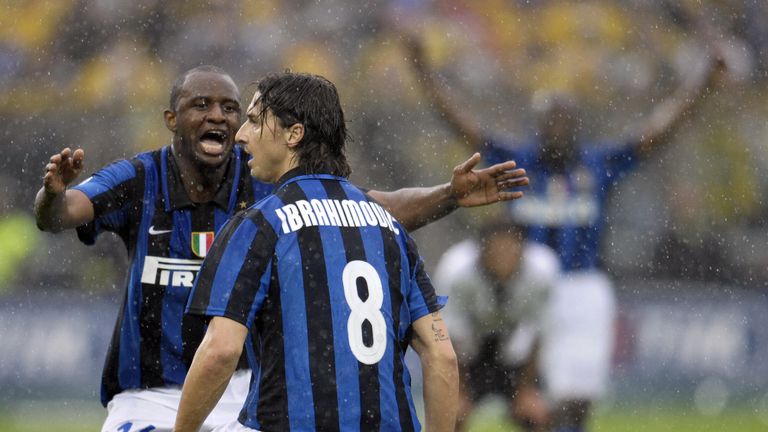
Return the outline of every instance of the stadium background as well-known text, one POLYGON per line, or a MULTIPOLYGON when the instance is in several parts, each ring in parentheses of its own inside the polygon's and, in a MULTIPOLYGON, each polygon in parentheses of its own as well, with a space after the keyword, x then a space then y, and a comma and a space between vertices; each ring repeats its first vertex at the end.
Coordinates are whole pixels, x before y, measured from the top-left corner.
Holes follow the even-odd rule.
MULTIPOLYGON (((468 154, 422 97, 408 67, 401 45, 405 33, 423 39, 430 59, 466 112, 488 129, 524 136, 533 129, 529 102, 537 90, 569 90, 583 103, 586 135, 617 137, 673 89, 704 44, 693 16, 714 26, 722 37, 730 70, 718 90, 709 95, 669 142, 613 193, 603 257, 618 286, 620 313, 612 389, 595 416, 595 430, 768 430, 768 298, 767 202, 768 128, 768 4, 762 0, 468 1, 309 1, 287 0, 235 1, 1 0, 0 5, 0 108, 2 147, 0 169, 0 430, 88 430, 97 428, 104 414, 97 401, 97 383, 125 272, 126 253, 117 238, 100 239, 95 247, 81 246, 73 233, 53 236, 36 231, 30 209, 48 156, 66 145, 86 150, 86 170, 170 142, 161 117, 172 81, 180 71, 199 64, 216 64, 228 70, 249 97, 249 83, 268 72, 286 68, 323 74, 338 84, 353 134, 353 180, 367 187, 385 189, 442 182, 468 154)), ((489 209, 459 212, 414 234, 430 269, 448 246, 464 237, 489 209)), ((504 430, 493 401, 478 416, 478 430, 504 430)))

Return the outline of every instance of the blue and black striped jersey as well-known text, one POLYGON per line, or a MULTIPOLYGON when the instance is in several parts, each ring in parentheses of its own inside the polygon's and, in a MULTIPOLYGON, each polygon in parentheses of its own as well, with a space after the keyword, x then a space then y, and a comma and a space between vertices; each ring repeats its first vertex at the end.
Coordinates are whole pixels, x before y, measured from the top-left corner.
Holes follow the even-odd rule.
POLYGON ((182 384, 195 351, 205 332, 205 323, 183 314, 190 289, 217 232, 236 211, 243 210, 270 192, 273 187, 252 181, 246 162, 246 155, 236 147, 228 163, 225 180, 210 203, 194 204, 184 189, 180 177, 180 173, 169 146, 158 150, 140 154, 129 160, 121 160, 105 167, 74 188, 85 193, 94 205, 95 221, 78 228, 78 235, 85 244, 92 244, 101 231, 110 231, 119 235, 127 246, 130 262, 126 289, 106 360, 102 378, 101 399, 105 407, 115 394, 127 389, 148 388, 182 384))
POLYGON ((609 145, 595 144, 581 146, 576 154, 577 160, 571 168, 559 173, 551 171, 539 158, 540 143, 536 140, 519 146, 497 139, 488 139, 482 149, 483 157, 489 164, 499 163, 513 158, 519 166, 524 167, 531 180, 525 199, 510 203, 511 216, 518 222, 526 226, 529 239, 552 247, 559 255, 564 271, 586 270, 602 266, 599 249, 605 220, 605 210, 608 193, 624 175, 635 167, 638 158, 633 144, 609 145))
POLYGON ((410 376, 403 360, 411 332, 412 322, 442 307, 411 238, 386 210, 345 179, 329 175, 305 175, 293 169, 276 184, 275 193, 235 217, 224 227, 205 261, 188 303, 187 313, 208 317, 223 316, 249 327, 246 349, 253 376, 250 393, 238 421, 251 428, 264 431, 307 430, 420 430, 410 391, 410 376))

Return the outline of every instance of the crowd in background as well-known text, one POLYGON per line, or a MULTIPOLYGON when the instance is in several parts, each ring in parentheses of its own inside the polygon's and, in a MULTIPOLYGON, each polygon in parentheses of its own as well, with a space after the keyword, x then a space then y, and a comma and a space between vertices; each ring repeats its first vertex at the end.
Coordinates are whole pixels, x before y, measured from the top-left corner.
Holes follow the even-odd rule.
MULTIPOLYGON (((414 36, 422 40, 433 68, 450 84, 451 95, 469 116, 488 128, 522 137, 535 130, 531 105, 540 91, 565 90, 578 99, 584 113, 583 131, 591 136, 618 137, 676 87, 682 74, 711 41, 700 26, 703 22, 727 48, 728 77, 690 115, 663 149, 645 161, 639 171, 615 190, 611 199, 607 240, 603 247, 607 269, 618 278, 656 278, 689 279, 763 289, 768 282, 768 201, 768 91, 768 4, 761 0, 642 1, 638 0, 557 1, 553 0, 419 1, 312 1, 292 0, 228 1, 8 0, 0 3, 0 115, 3 120, 0 186, 0 295, 24 290, 65 288, 105 294, 118 292, 125 270, 125 252, 118 238, 102 239, 92 248, 81 247, 73 233, 56 237, 36 231, 31 207, 48 157, 65 146, 84 148, 88 173, 113 160, 168 144, 171 136, 161 121, 172 82, 180 72, 200 64, 215 64, 227 70, 241 87, 245 102, 254 89, 248 85, 266 73, 286 69, 322 74, 338 84, 352 133, 353 181, 371 188, 384 189, 440 183, 449 179, 451 168, 469 156, 422 94, 409 67, 403 41, 414 36)), ((415 233, 428 266, 493 210, 462 211, 415 233)))

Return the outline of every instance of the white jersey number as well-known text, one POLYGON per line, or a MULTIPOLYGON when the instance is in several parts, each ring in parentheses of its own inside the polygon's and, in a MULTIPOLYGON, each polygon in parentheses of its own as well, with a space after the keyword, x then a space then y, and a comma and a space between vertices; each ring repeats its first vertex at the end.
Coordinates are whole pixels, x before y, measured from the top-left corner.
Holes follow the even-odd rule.
POLYGON ((342 275, 345 297, 351 311, 347 324, 349 344, 352 352, 361 363, 372 365, 378 363, 384 355, 387 343, 387 329, 385 319, 380 310, 383 302, 383 292, 381 279, 373 266, 364 261, 355 260, 348 263, 345 267, 342 275), (366 346, 363 336, 363 325, 368 320, 372 329, 372 346, 366 346), (368 296, 364 302, 359 296, 357 282, 358 278, 363 278, 367 284, 368 296))

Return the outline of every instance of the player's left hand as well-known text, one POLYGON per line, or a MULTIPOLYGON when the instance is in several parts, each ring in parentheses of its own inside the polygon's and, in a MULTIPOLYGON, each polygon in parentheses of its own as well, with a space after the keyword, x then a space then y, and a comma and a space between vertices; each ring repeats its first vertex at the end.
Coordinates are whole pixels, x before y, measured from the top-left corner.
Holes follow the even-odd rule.
POLYGON ((475 153, 468 160, 454 168, 451 180, 451 193, 459 207, 471 207, 485 205, 501 201, 507 201, 522 198, 523 191, 514 191, 510 189, 530 184, 524 168, 517 168, 515 161, 511 160, 482 169, 473 169, 479 162, 481 158, 479 153, 475 153))

